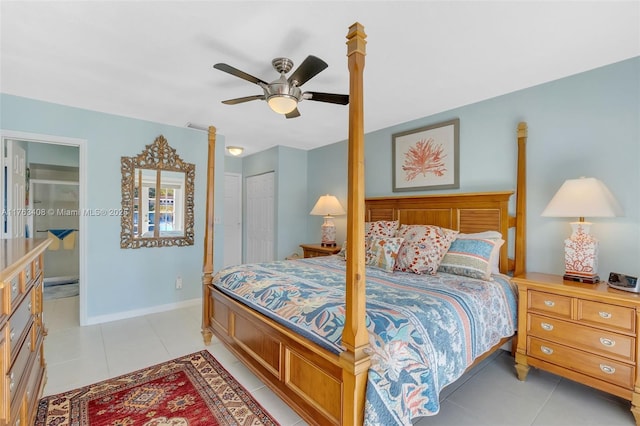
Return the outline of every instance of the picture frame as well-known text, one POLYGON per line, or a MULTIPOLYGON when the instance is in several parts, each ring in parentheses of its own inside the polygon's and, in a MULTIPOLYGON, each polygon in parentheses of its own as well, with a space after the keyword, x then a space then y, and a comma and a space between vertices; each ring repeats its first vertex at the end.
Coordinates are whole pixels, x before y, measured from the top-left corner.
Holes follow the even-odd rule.
POLYGON ((438 189, 459 189, 459 118, 451 120, 392 135, 392 158, 393 192, 433 190, 438 189))

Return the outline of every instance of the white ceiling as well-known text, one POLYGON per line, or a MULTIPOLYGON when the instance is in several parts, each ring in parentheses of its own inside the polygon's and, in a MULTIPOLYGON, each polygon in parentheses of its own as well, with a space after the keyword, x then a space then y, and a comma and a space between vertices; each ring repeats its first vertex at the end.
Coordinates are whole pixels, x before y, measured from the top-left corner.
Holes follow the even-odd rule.
POLYGON ((269 82, 277 77, 270 60, 283 55, 292 59, 297 67, 309 53, 324 59, 330 66, 303 86, 305 90, 348 94, 348 73, 345 42, 348 27, 356 21, 364 25, 368 43, 365 70, 365 132, 369 132, 640 55, 640 2, 636 1, 510 1, 410 1, 287 1, 175 1, 41 2, 1 0, 0 4, 1 24, 0 90, 4 93, 179 126, 189 123, 205 127, 213 124, 229 145, 245 146, 245 155, 278 145, 309 149, 347 139, 348 107, 304 100, 299 107, 302 117, 288 120, 272 112, 263 100, 231 106, 221 104, 221 100, 263 93, 258 86, 212 68, 213 64, 221 61, 269 82))

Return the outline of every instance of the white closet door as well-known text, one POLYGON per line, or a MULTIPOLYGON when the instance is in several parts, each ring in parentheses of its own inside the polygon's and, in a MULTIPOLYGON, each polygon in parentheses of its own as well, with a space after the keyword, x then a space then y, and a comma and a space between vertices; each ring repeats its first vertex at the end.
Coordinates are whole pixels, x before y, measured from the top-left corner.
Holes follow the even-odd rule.
POLYGON ((274 250, 275 242, 274 238, 275 216, 275 198, 274 171, 260 175, 247 177, 246 184, 247 197, 246 210, 246 230, 247 236, 246 259, 246 263, 266 262, 274 260, 274 250))
MULTIPOLYGON (((7 181, 7 208, 13 210, 13 212, 23 212, 8 215, 8 221, 7 238, 21 238, 25 237, 26 212, 26 195, 25 191, 26 185, 26 151, 13 141, 7 141, 7 153, 6 166, 8 166, 7 181)), ((33 235, 33 230, 30 230, 30 234, 33 235)))
POLYGON ((224 267, 242 263, 242 175, 235 173, 225 173, 225 190, 224 213, 224 267))

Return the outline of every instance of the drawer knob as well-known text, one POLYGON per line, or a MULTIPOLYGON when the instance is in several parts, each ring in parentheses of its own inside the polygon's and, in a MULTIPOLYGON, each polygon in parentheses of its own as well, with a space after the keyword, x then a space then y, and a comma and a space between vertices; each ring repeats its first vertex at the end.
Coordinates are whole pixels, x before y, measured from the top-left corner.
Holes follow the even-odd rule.
POLYGON ((10 330, 10 341, 13 342, 15 335, 15 331, 12 327, 10 330))
POLYGON ((543 353, 547 355, 551 355, 553 353, 553 349, 550 348, 545 346, 541 346, 540 348, 543 353))
POLYGON ((16 293, 18 288, 17 285, 17 283, 13 283, 11 289, 12 287, 12 293, 16 293))
POLYGON ((600 317, 604 319, 610 319, 612 316, 612 314, 608 312, 600 311, 599 314, 600 317))
POLYGON ((614 374, 616 370, 614 367, 604 364, 599 364, 600 368, 604 373, 609 374, 614 374))
POLYGON ((549 331, 553 330, 554 326, 553 325, 548 323, 542 322, 540 325, 543 330, 549 331))
POLYGON ((547 307, 551 307, 555 306, 555 302, 554 302, 550 300, 545 300, 544 303, 547 307))
POLYGON ((14 374, 12 372, 10 376, 10 380, 9 391, 12 392, 15 386, 14 374))
POLYGON ((615 341, 607 338, 602 337, 598 340, 600 340, 601 344, 608 347, 612 347, 615 345, 615 341))

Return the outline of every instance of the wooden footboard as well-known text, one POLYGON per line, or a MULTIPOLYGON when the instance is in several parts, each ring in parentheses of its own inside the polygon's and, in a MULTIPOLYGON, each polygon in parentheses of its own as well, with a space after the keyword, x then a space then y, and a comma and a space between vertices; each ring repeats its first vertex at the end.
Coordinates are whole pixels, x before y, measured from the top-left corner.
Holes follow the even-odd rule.
MULTIPOLYGON (((292 332, 278 323, 234 300, 210 285, 209 290, 210 297, 209 304, 210 331, 215 335, 250 369, 258 376, 282 399, 298 413, 308 424, 325 425, 344 425, 342 417, 344 399, 342 370, 338 356, 292 332)), ((467 372, 510 340, 512 338, 504 338, 490 350, 476 359, 467 372)))
POLYGON ((209 286, 209 305, 210 330, 281 398, 286 402, 309 424, 342 424, 343 382, 339 356, 293 333, 276 322, 260 314, 230 298, 213 287, 209 286))

